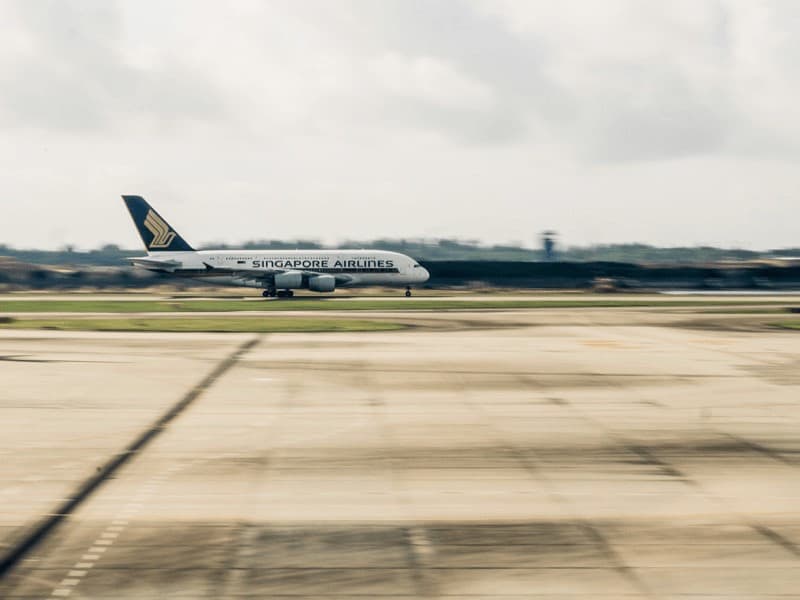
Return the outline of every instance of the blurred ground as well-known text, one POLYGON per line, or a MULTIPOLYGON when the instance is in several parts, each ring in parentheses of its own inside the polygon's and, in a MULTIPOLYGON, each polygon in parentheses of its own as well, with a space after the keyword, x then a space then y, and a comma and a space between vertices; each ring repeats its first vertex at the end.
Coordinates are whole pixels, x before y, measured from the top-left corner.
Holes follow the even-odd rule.
MULTIPOLYGON (((800 404, 799 334, 768 328, 775 316, 730 309, 720 314, 710 307, 534 310, 407 314, 387 311, 386 317, 414 326, 404 332, 265 334, 138 455, 98 490, 0 583, 1 598, 420 598, 788 598, 800 590, 800 404)), ((4 392, 0 397, 0 542, 10 548, 87 477, 146 428, 253 334, 92 333, 0 330, 0 363, 4 392)), ((375 310, 358 318, 385 318, 375 310)))

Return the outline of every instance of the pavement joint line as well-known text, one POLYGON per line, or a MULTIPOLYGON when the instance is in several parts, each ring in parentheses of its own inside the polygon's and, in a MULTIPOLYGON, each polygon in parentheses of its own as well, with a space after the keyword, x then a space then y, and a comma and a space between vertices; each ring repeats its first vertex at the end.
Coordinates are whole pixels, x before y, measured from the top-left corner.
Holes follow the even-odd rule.
MULTIPOLYGON (((800 558, 800 548, 779 533, 755 519, 746 517, 735 507, 731 505, 729 497, 709 490, 698 481, 676 468, 668 461, 657 457, 651 449, 632 442, 623 434, 615 431, 603 423, 583 413, 570 403, 565 405, 581 418, 605 431, 614 440, 627 450, 639 456, 649 464, 659 467, 664 475, 696 489, 708 499, 727 511, 742 524, 757 532, 767 539, 795 556, 800 558)), ((761 453, 777 461, 786 465, 794 466, 794 463, 777 453, 745 438, 740 437, 717 429, 710 429, 748 447, 753 451, 761 453)))
POLYGON ((240 358, 259 343, 264 336, 258 335, 241 344, 226 358, 217 364, 215 368, 132 442, 121 451, 114 455, 101 469, 84 481, 79 486, 55 511, 33 526, 29 534, 25 536, 7 552, 0 557, 0 578, 4 577, 9 571, 21 561, 65 519, 73 513, 105 482, 110 479, 127 463, 145 449, 152 440, 165 430, 167 426, 185 410, 221 377, 237 363, 240 358))
POLYGON ((413 545, 416 552, 423 556, 427 556, 434 553, 431 543, 425 531, 422 527, 414 527, 409 530, 410 541, 413 545))
POLYGON ((757 442, 748 439, 741 436, 729 433, 724 431, 719 431, 723 435, 751 449, 752 451, 757 452, 779 463, 790 466, 797 466, 797 462, 785 456, 779 452, 757 442))
MULTIPOLYGON (((111 539, 100 539, 95 542, 96 545, 109 545, 113 543, 114 538, 118 537, 125 528, 128 522, 117 519, 114 519, 111 525, 107 526, 105 531, 101 533, 101 538, 113 538, 111 539), (118 523, 124 523, 122 526, 118 523)), ((78 578, 77 580, 73 579, 65 579, 60 585, 69 585, 76 586, 79 582, 79 578, 84 577, 95 566, 95 562, 78 562, 67 574, 67 578, 78 578)), ((84 554, 83 559, 89 558, 98 559, 100 555, 90 554, 84 554)), ((91 548, 94 550, 100 550, 100 548, 91 548)), ((57 595, 55 589, 52 595, 57 595)), ((62 590, 68 588, 56 588, 62 590)))
MULTIPOLYGON (((568 496, 558 491, 555 487, 552 479, 546 475, 540 465, 540 460, 535 453, 531 455, 513 443, 506 444, 510 452, 532 479, 540 481, 546 486, 549 496, 555 501, 561 504, 571 513, 576 524, 583 529, 615 571, 642 595, 648 598, 658 598, 657 594, 651 589, 639 575, 636 569, 624 561, 623 557, 618 553, 605 535, 589 520, 577 513, 568 496)), ((482 405, 468 399, 468 391, 463 389, 462 402, 483 417, 488 426, 502 441, 502 435, 493 422, 494 415, 486 411, 482 405)), ((561 400, 558 405, 576 412, 574 407, 567 400, 561 400)), ((579 418, 586 418, 584 414, 579 414, 579 418)), ((530 383, 537 383, 526 378, 530 383)))
MULTIPOLYGON (((120 532, 124 531, 129 521, 118 519, 113 519, 111 525, 107 526, 104 532, 101 533, 100 539, 96 540, 94 544, 98 546, 103 545, 108 546, 114 543, 114 538, 119 536, 120 532)), ((76 586, 79 582, 81 577, 84 577, 95 566, 95 562, 78 562, 67 574, 67 578, 61 582, 60 586, 76 586)), ((68 591, 69 587, 60 587, 53 591, 52 595, 64 595, 64 590, 68 591)), ((101 557, 96 554, 83 554, 82 560, 91 559, 95 560, 101 557)), ((151 483, 147 485, 156 489, 163 483, 160 481, 156 484, 151 483)), ((107 549, 96 547, 89 550, 101 551, 107 549)))
MULTIPOLYGON (((232 354, 215 368, 199 386, 195 386, 187 395, 154 425, 123 451, 104 469, 86 483, 82 487, 59 512, 49 515, 50 519, 34 532, 36 537, 25 540, 26 544, 19 548, 0 564, 0 578, 18 562, 26 560, 26 556, 62 519, 71 515, 105 480, 109 478, 130 459, 143 450, 156 435, 165 430, 170 421, 177 417, 197 398, 236 363, 239 358, 261 340, 260 336, 251 339, 243 344, 232 354)), ((138 513, 143 506, 142 502, 130 502, 92 545, 82 559, 97 560, 112 544, 129 522, 125 517, 138 513)), ((66 578, 52 591, 51 596, 68 597, 73 589, 95 564, 93 563, 77 563, 86 569, 69 569, 66 578)), ((134 499, 145 501, 163 484, 165 479, 183 469, 186 465, 172 465, 165 474, 150 479, 143 487, 150 489, 138 492, 134 499)))
POLYGON ((419 597, 425 598, 439 596, 435 592, 432 581, 426 575, 426 566, 425 561, 427 553, 421 552, 419 541, 427 538, 421 527, 415 526, 403 528, 406 550, 406 559, 418 598, 419 597))

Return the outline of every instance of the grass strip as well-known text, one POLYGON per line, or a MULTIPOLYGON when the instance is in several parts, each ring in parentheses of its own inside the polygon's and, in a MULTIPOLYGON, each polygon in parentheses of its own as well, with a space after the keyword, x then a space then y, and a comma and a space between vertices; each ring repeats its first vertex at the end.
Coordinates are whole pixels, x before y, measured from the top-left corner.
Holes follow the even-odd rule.
POLYGON ((66 331, 152 332, 212 332, 245 333, 318 332, 346 332, 391 331, 407 328, 404 324, 384 321, 370 320, 306 318, 271 318, 237 317, 189 317, 173 318, 167 317, 139 318, 74 318, 40 319, 33 318, 7 319, 0 321, 0 328, 13 329, 36 329, 66 331))
POLYGON ((768 305, 778 306, 788 304, 780 301, 690 300, 651 300, 619 299, 599 300, 595 299, 579 300, 465 300, 439 299, 399 299, 381 300, 371 299, 296 298, 276 300, 70 300, 0 300, 0 313, 30 313, 53 312, 76 313, 240 312, 249 311, 279 312, 284 311, 420 311, 424 310, 453 311, 574 308, 710 307, 768 305))

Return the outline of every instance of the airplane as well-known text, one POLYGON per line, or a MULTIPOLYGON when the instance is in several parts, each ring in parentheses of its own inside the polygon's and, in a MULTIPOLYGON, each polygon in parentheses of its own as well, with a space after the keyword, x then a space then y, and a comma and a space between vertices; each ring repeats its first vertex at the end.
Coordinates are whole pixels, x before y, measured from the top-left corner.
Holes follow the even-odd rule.
POLYGON ((421 284, 429 279, 429 272, 415 260, 400 253, 378 250, 195 250, 139 195, 122 195, 124 201, 147 251, 147 256, 127 258, 133 266, 151 271, 182 277, 195 278, 221 285, 242 286, 262 289, 264 297, 293 297, 295 289, 306 289, 316 292, 334 292, 337 287, 372 286, 405 286, 405 297, 411 296, 411 284, 421 284))

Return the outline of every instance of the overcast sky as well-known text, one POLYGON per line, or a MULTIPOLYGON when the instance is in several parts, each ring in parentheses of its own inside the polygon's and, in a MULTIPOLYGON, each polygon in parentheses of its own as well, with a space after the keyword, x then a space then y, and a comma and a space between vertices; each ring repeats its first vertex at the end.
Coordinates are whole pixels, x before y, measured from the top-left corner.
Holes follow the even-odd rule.
POLYGON ((381 237, 451 237, 531 244, 542 229, 556 229, 566 245, 639 241, 661 245, 708 244, 754 248, 800 246, 800 2, 775 0, 352 0, 222 1, 0 0, 0 191, 3 209, 0 242, 24 248, 140 244, 118 195, 143 194, 193 244, 304 237, 330 242, 381 237))

